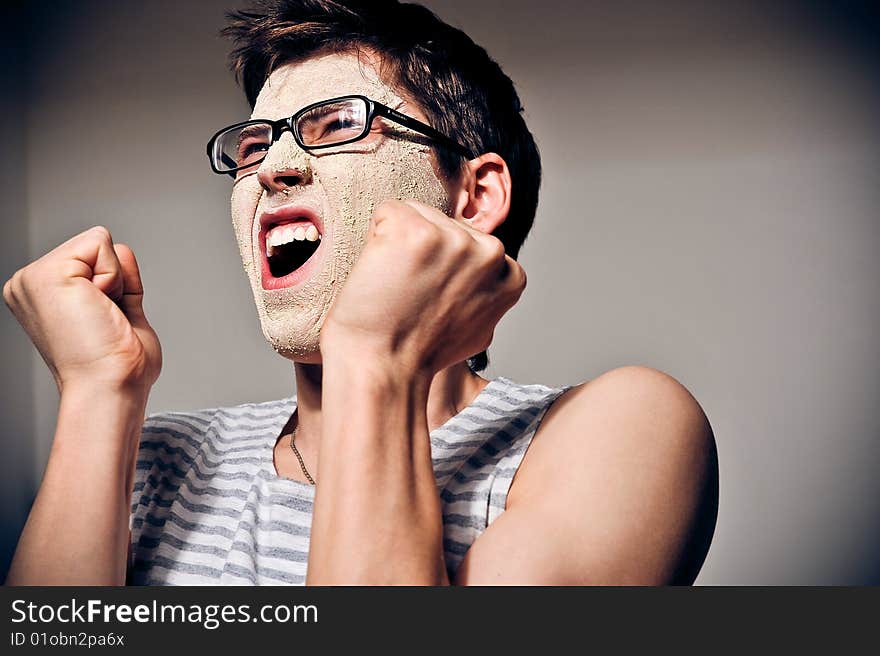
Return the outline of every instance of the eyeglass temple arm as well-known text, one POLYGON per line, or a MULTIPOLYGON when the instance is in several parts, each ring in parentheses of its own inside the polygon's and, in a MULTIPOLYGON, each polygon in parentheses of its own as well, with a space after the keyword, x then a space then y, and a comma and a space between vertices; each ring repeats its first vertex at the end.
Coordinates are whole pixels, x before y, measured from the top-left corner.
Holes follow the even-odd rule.
POLYGON ((472 153, 468 149, 427 124, 399 112, 387 106, 374 101, 374 110, 378 114, 425 135, 449 147, 463 156, 469 159, 473 157, 472 153))

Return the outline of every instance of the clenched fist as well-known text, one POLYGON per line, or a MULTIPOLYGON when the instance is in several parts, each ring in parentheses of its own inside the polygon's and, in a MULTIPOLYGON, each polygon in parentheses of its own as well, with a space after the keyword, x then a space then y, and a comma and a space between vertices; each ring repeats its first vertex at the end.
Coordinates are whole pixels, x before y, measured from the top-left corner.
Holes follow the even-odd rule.
POLYGON ((321 333, 321 349, 323 358, 332 357, 339 348, 358 355, 368 354, 385 357, 414 370, 434 374, 487 348, 492 340, 496 325, 505 312, 515 304, 525 287, 526 277, 520 265, 506 254, 500 240, 474 228, 465 221, 451 218, 434 208, 416 201, 386 201, 377 208, 373 216, 366 245, 326 318, 321 333))
POLYGON ((69 386, 82 384, 100 389, 123 389, 146 394, 159 375, 162 361, 161 348, 156 334, 147 321, 142 308, 143 289, 135 256, 128 246, 113 243, 109 230, 103 227, 94 227, 75 236, 42 257, 16 272, 3 288, 3 298, 42 356, 53 375, 61 393, 69 386))

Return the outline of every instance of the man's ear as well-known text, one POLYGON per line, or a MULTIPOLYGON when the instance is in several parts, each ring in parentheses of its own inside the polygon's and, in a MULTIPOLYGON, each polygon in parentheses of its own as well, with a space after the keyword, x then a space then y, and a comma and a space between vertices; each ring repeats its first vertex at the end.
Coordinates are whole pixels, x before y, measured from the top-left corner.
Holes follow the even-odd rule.
POLYGON ((507 165, 503 158, 494 153, 486 153, 467 162, 462 177, 462 186, 458 194, 455 209, 455 218, 465 220, 475 228, 489 235, 506 220, 510 209, 511 179, 507 165))

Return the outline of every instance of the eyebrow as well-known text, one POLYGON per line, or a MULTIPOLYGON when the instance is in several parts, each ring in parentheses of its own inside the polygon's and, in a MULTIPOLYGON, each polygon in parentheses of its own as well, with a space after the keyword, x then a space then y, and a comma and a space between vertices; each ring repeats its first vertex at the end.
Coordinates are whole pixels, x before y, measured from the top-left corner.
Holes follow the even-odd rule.
POLYGON ((247 126, 242 129, 239 136, 239 142, 245 138, 252 136, 266 129, 265 126, 250 125, 252 126, 247 126))

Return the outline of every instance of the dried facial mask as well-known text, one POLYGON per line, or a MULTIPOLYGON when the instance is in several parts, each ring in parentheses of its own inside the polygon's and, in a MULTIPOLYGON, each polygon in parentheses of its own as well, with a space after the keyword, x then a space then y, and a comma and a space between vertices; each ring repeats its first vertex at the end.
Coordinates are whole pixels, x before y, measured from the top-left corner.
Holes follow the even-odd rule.
MULTIPOLYGON (((413 139, 395 129, 384 135, 373 135, 367 140, 322 151, 304 152, 296 143, 288 132, 270 148, 259 170, 239 178, 234 185, 231 202, 233 224, 245 271, 249 279, 264 335, 276 352, 297 362, 319 362, 319 335, 324 319, 365 244, 371 216, 378 204, 387 199, 416 199, 450 214, 449 194, 429 148, 416 134, 413 139), (286 205, 303 207, 316 214, 323 225, 320 245, 308 263, 309 276, 293 286, 281 289, 263 289, 263 253, 260 247, 260 218, 264 212, 286 205), (297 179, 286 196, 275 188, 264 189, 259 179, 270 180, 285 174, 289 182, 294 171, 297 179)), ((252 118, 283 119, 310 103, 345 95, 360 94, 413 115, 413 109, 380 80, 372 66, 352 55, 326 55, 279 67, 273 72, 257 99, 252 118)))

